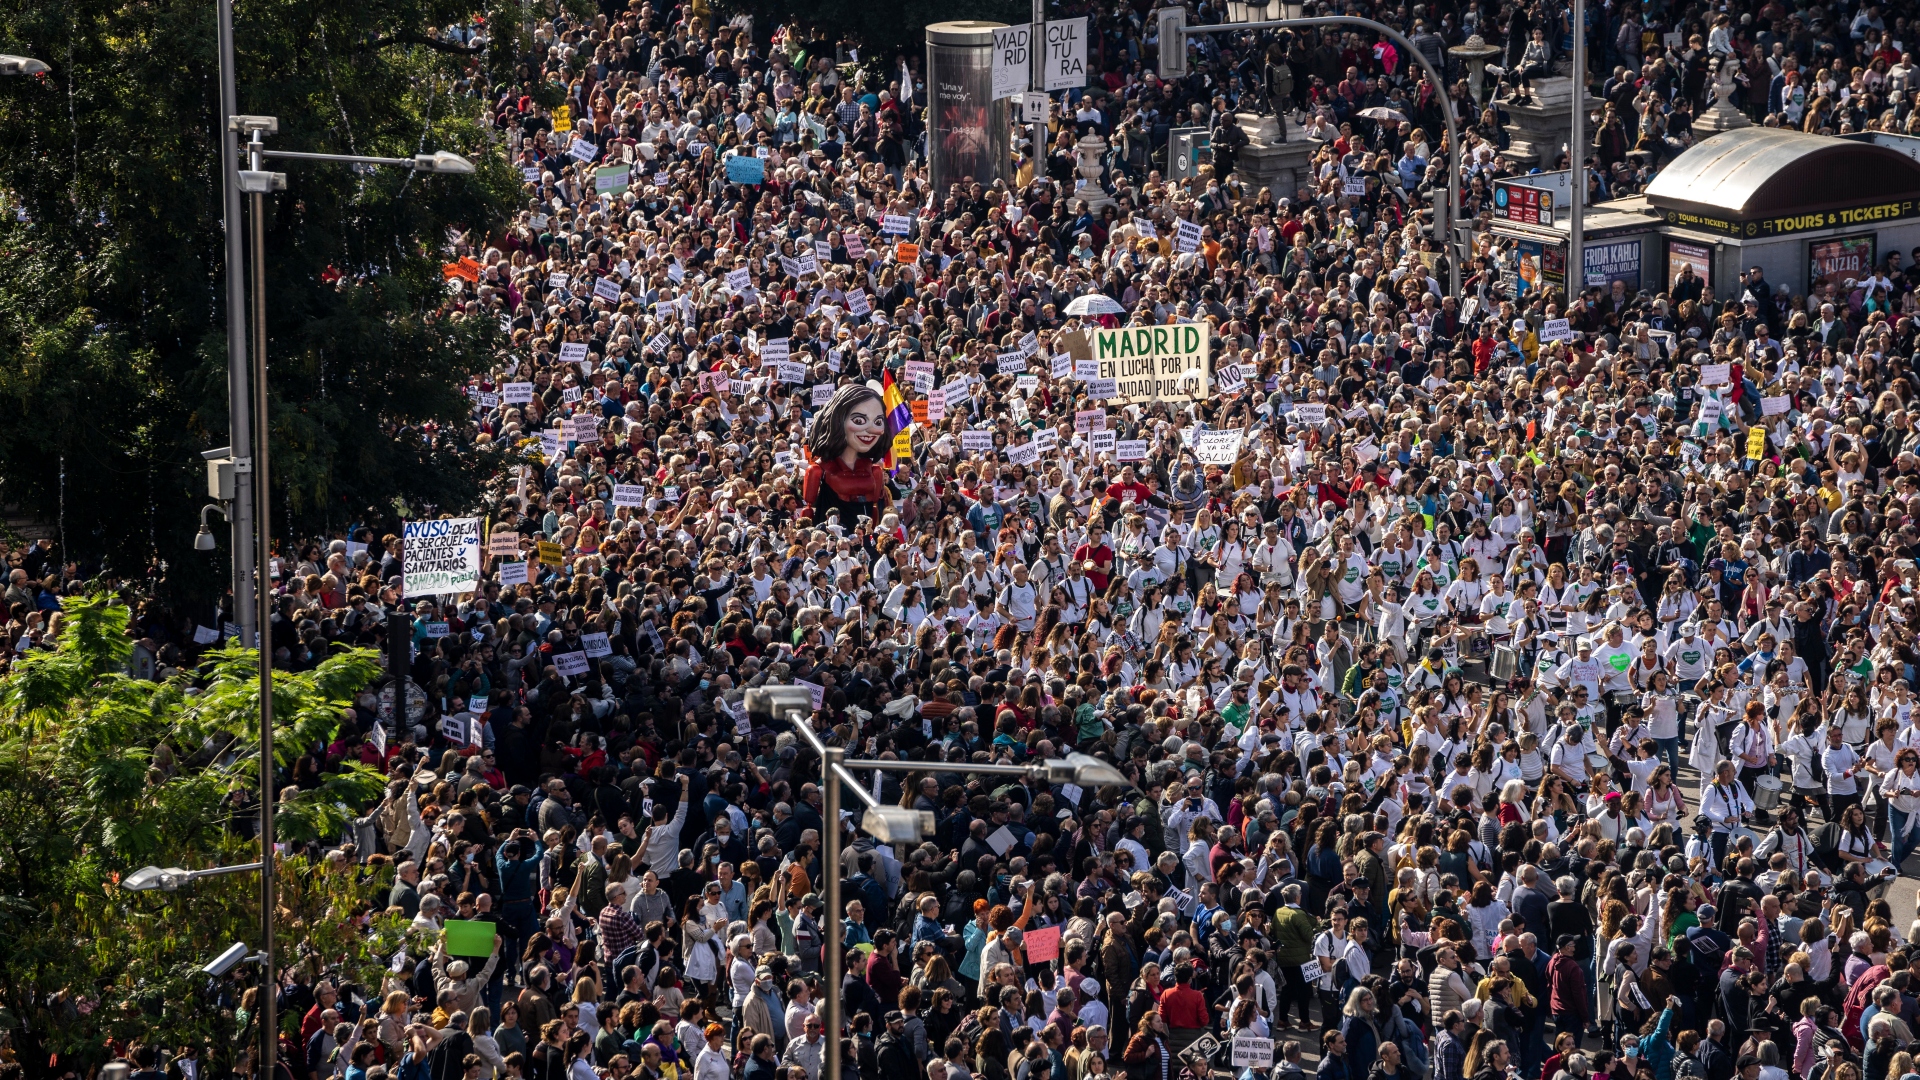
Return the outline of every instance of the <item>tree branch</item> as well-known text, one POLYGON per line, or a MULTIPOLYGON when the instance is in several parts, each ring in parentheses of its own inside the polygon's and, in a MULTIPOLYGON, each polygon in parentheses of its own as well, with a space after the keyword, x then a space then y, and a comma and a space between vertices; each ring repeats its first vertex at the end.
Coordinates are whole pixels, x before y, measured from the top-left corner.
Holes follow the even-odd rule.
POLYGON ((441 52, 467 56, 478 55, 484 51, 484 46, 466 46, 414 33, 404 33, 380 37, 368 43, 362 50, 375 50, 397 45, 421 45, 441 52))

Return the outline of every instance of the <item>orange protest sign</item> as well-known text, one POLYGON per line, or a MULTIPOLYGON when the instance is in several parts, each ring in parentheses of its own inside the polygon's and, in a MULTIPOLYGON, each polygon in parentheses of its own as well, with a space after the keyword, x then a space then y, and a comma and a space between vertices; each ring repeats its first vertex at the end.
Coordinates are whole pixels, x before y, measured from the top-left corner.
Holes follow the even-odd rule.
POLYGON ((908 263, 917 262, 919 255, 919 246, 913 243, 901 242, 895 246, 895 258, 897 263, 908 263))
POLYGON ((928 423, 928 402, 924 399, 920 399, 909 402, 911 416, 914 423, 923 425, 928 423))
POLYGON ((477 284, 480 278, 481 266, 473 257, 464 257, 455 262, 443 264, 443 274, 446 279, 459 278, 477 284))

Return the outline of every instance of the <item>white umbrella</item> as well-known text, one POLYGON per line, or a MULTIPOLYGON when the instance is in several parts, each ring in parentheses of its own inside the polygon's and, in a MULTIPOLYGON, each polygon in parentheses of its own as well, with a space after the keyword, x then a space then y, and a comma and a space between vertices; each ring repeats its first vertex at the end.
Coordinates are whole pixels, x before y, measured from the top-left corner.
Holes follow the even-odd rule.
POLYGON ((1091 292, 1077 297, 1068 304, 1065 311, 1069 316, 1118 315, 1125 314, 1125 308, 1104 293, 1098 292, 1091 292))
POLYGON ((1408 118, 1398 111, 1384 106, 1374 106, 1359 111, 1359 116, 1380 121, 1404 121, 1408 118))

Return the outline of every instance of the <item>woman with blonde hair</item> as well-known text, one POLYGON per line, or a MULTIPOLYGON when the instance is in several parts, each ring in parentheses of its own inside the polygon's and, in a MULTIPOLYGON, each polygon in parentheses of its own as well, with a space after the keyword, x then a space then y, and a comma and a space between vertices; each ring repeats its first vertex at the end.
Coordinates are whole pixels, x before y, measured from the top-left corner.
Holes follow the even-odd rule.
POLYGON ((397 1064, 405 1050, 409 1021, 409 995, 404 989, 389 992, 381 1006, 377 1038, 383 1048, 387 1062, 397 1064))

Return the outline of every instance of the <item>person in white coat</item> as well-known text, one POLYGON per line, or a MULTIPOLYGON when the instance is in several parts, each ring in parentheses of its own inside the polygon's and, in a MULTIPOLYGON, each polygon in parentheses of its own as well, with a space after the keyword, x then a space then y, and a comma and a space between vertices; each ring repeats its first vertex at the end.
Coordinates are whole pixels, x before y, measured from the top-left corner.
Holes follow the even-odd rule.
POLYGON ((1756 809, 1747 790, 1737 779, 1734 761, 1722 760, 1717 764, 1713 782, 1705 786, 1701 793, 1701 812, 1711 821, 1711 842, 1714 853, 1714 864, 1718 865, 1724 859, 1731 832, 1744 824, 1756 809))

